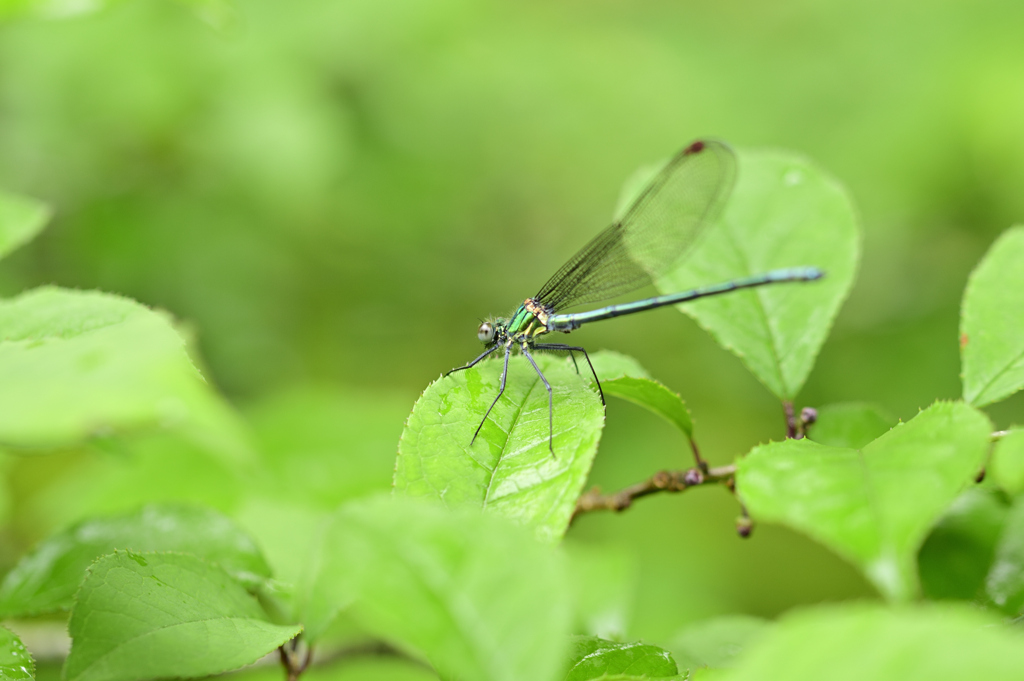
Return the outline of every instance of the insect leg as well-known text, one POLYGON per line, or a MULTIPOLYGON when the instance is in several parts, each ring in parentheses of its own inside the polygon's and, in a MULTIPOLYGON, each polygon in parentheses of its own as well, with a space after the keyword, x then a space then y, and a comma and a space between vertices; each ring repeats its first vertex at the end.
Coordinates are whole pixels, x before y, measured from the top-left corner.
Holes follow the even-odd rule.
POLYGON ((537 350, 541 350, 550 352, 567 351, 574 364, 574 367, 577 373, 579 373, 578 365, 576 361, 574 353, 575 347, 571 347, 560 344, 543 344, 531 343, 530 348, 537 350))
MULTIPOLYGON (((502 395, 506 385, 509 358, 511 351, 511 344, 506 347, 503 371, 501 377, 499 392, 491 404, 477 428, 470 443, 472 446, 483 425, 486 421, 493 408, 502 395)), ((482 356, 473 361, 474 363, 482 358, 482 356)), ((497 346, 489 351, 485 355, 494 350, 497 346)))
POLYGON ((605 400, 599 379, 585 348, 578 346, 571 346, 563 344, 536 344, 532 346, 536 349, 547 350, 555 350, 576 351, 582 352, 590 368, 596 384, 603 404, 607 404, 605 400))
POLYGON ((529 351, 526 342, 521 347, 523 353, 528 359, 542 381, 548 393, 549 399, 549 446, 552 456, 556 458, 553 448, 553 394, 551 386, 539 368, 529 351))
POLYGON ((496 344, 484 352, 466 365, 452 369, 445 373, 445 377, 455 372, 467 369, 472 367, 485 358, 497 349, 500 345, 496 344))

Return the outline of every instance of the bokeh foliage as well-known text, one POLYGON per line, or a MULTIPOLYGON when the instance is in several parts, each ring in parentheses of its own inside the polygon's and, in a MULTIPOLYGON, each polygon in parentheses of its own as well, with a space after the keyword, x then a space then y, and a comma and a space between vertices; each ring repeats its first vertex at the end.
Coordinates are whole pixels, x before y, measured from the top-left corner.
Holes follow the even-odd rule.
MULTIPOLYGON (((0 542, 0 560, 9 565, 34 540, 96 511, 122 511, 154 498, 198 500, 234 513, 263 532, 260 539, 277 575, 294 560, 291 532, 350 496, 388 487, 402 420, 424 385, 478 351, 472 332, 477 317, 507 312, 610 218, 622 180, 638 166, 662 158, 696 135, 714 134, 739 145, 795 149, 841 180, 856 199, 864 231, 863 260, 853 291, 797 401, 815 405, 861 400, 907 422, 935 398, 959 398, 958 311, 968 273, 996 235, 1024 214, 1023 46, 1018 36, 1024 9, 1015 2, 866 2, 840 7, 799 3, 476 3, 469 0, 281 3, 240 0, 236 19, 197 21, 188 3, 122 0, 97 13, 56 21, 13 15, 0 29, 0 187, 46 200, 55 213, 50 230, 3 261, 0 288, 6 298, 43 284, 116 292, 168 310, 182 321, 207 379, 235 401, 258 436, 253 470, 240 475, 208 452, 210 439, 141 434, 128 443, 97 441, 40 459, 4 459, 0 505, 17 510, 0 542), (283 483, 293 498, 241 500, 254 489, 278 491, 283 483), (368 465, 339 463, 338 450, 365 451, 368 465), (317 487, 318 481, 341 475, 359 481, 343 489, 317 487), (372 424, 373 434, 337 424, 372 424), (304 441, 281 444, 293 429, 304 441)), ((667 640, 686 623, 726 612, 773 616, 800 603, 873 595, 871 587, 840 559, 783 528, 762 527, 746 545, 731 535, 735 506, 727 496, 697 491, 684 497, 651 499, 625 515, 581 519, 569 539, 623 547, 640 565, 635 605, 621 622, 631 635, 667 640)), ((664 311, 579 332, 580 343, 634 355, 692 409, 705 455, 722 463, 784 432, 778 403, 739 362, 678 314, 664 311)), ((676 429, 633 405, 613 400, 592 481, 614 488, 687 461, 687 443, 676 429)), ((987 410, 998 429, 1020 421, 1020 395, 987 410)), ((1017 479, 1008 459, 999 476, 1017 479)))

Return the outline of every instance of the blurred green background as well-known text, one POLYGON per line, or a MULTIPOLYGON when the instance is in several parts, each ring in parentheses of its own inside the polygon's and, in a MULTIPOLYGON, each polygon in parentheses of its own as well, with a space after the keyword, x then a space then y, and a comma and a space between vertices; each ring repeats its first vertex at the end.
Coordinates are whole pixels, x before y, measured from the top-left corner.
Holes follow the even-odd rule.
MULTIPOLYGON (((779 146, 807 154, 847 185, 861 213, 865 245, 860 275, 797 406, 856 400, 876 402, 905 420, 937 398, 959 397, 958 310, 966 275, 996 235, 1024 215, 1024 3, 981 1, 752 2, 373 0, 237 1, 235 18, 214 28, 199 19, 186 1, 122 0, 99 12, 52 21, 13 13, 0 27, 0 186, 46 200, 56 212, 48 232, 0 265, 0 294, 46 283, 121 293, 172 312, 184 325, 207 376, 252 421, 282 487, 327 505, 367 487, 387 486, 404 417, 427 382, 478 353, 477 319, 508 312, 610 219, 621 184, 639 166, 667 156, 697 136, 718 136, 737 146, 779 146)), ((585 516, 569 533, 573 543, 614 546, 634 557, 638 572, 630 635, 662 640, 687 622, 727 612, 771 616, 797 604, 874 595, 856 571, 810 541, 778 528, 760 527, 744 542, 732 530, 737 507, 725 491, 710 488, 646 499, 625 514, 585 516)), ((243 485, 231 493, 214 466, 181 444, 163 443, 6 460, 11 498, 0 560, 8 565, 36 538, 85 513, 157 498, 186 498, 215 503, 258 524, 275 515, 243 485)), ((703 450, 713 463, 726 463, 758 443, 785 435, 781 406, 742 366, 680 313, 666 309, 581 330, 573 337, 590 349, 611 348, 632 355, 689 402, 703 450)), ((639 408, 613 401, 592 481, 610 490, 690 461, 679 434, 639 408)), ((988 410, 1000 428, 1023 419, 1021 395, 988 410)))

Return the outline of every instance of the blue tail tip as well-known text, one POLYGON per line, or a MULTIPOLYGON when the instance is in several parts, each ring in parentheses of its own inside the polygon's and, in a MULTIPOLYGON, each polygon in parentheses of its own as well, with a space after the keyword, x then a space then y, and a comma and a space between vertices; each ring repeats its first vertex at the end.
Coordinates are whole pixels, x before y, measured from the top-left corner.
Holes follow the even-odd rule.
POLYGON ((822 270, 816 267, 805 267, 804 270, 804 278, 809 281, 821 279, 827 274, 822 270))

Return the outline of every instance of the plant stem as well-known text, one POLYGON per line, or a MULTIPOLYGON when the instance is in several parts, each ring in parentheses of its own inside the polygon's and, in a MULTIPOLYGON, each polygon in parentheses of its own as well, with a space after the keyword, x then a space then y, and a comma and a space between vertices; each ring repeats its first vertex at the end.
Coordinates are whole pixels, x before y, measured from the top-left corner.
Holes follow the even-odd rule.
POLYGON ((312 661, 313 653, 313 647, 307 646, 305 650, 305 654, 300 656, 298 652, 301 634, 290 641, 283 644, 278 649, 282 665, 285 669, 287 681, 297 681, 300 675, 308 668, 312 661))
POLYGON ((705 472, 697 468, 673 471, 663 470, 658 472, 645 481, 632 485, 614 493, 605 495, 596 486, 578 498, 572 520, 584 513, 599 510, 609 510, 620 512, 630 507, 635 499, 659 492, 681 492, 691 487, 709 484, 728 483, 732 480, 736 470, 735 465, 710 468, 705 472))
POLYGON ((701 456, 695 440, 691 437, 689 440, 690 447, 697 467, 704 475, 707 475, 710 469, 708 464, 701 456))
POLYGON ((798 434, 798 426, 799 426, 792 401, 783 401, 783 405, 785 414, 787 431, 787 438, 796 438, 798 434))

